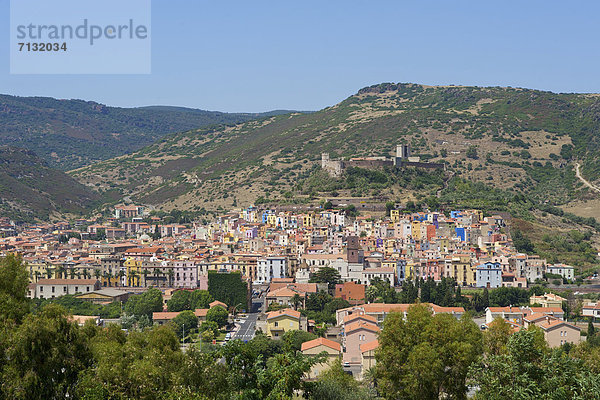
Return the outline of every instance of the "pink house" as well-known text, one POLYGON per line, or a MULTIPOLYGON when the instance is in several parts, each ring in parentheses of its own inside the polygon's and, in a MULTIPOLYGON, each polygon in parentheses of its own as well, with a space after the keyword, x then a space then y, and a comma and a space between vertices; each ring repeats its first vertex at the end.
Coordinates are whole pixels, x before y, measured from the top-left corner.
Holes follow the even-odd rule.
POLYGON ((198 288, 198 267, 194 261, 176 260, 172 262, 173 270, 174 274, 173 287, 180 288, 194 289, 198 288))
POLYGON ((376 323, 360 318, 355 321, 345 324, 344 329, 343 343, 344 347, 343 359, 344 363, 359 364, 362 362, 360 346, 364 344, 368 343, 377 339, 380 330, 376 323))

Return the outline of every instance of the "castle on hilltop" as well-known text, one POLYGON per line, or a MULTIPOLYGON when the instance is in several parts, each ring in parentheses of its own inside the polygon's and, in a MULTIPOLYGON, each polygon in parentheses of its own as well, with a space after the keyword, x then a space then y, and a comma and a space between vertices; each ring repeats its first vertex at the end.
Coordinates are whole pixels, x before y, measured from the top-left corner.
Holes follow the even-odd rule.
POLYGON ((411 156, 411 146, 407 144, 396 145, 396 152, 395 156, 390 158, 384 157, 359 157, 348 160, 334 160, 330 159, 329 153, 322 153, 321 158, 321 166, 330 176, 335 177, 341 176, 346 168, 351 167, 357 167, 369 169, 373 169, 387 167, 395 167, 399 168, 414 167, 433 169, 445 169, 445 164, 441 163, 435 163, 421 162, 419 156, 411 156))

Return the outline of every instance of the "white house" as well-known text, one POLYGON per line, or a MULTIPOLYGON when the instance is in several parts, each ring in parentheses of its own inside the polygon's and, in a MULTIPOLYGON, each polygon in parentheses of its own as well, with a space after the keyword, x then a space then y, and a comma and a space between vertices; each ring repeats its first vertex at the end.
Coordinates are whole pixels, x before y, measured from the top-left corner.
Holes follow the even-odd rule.
POLYGON ((501 263, 488 262, 481 264, 476 267, 476 286, 479 287, 496 288, 502 286, 502 268, 500 264, 501 263))
POLYGON ((563 264, 556 264, 554 265, 548 265, 546 268, 546 272, 552 274, 559 275, 566 279, 573 280, 574 278, 574 272, 575 268, 574 267, 563 264))
POLYGON ((280 256, 271 256, 264 258, 259 258, 257 261, 257 281, 262 283, 266 283, 270 282, 274 278, 285 278, 287 269, 287 258, 280 256))

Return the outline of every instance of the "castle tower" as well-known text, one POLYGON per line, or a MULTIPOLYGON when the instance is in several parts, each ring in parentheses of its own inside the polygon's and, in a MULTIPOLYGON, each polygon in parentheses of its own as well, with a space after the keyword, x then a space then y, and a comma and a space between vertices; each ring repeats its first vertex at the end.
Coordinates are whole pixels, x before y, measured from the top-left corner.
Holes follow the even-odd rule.
POLYGON ((322 168, 326 168, 330 160, 329 153, 322 153, 321 158, 322 156, 322 168))

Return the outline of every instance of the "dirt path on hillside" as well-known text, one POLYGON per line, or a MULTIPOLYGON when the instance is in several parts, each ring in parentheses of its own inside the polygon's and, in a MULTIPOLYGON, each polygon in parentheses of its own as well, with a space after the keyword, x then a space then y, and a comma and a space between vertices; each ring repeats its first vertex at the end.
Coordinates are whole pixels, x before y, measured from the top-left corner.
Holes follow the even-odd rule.
POLYGON ((600 188, 592 184, 583 178, 580 172, 580 165, 581 164, 577 163, 575 165, 575 170, 577 178, 581 180, 584 184, 593 190, 600 193, 600 188))

